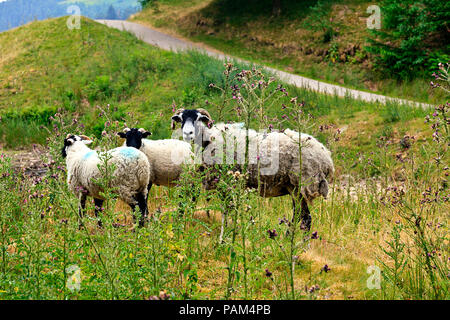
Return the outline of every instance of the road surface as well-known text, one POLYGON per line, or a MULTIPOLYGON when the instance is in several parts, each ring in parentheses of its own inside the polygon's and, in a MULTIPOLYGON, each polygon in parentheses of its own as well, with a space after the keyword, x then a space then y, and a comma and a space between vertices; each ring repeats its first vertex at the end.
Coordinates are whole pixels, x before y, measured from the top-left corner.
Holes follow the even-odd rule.
MULTIPOLYGON (((145 42, 163 49, 173 51, 194 50, 198 50, 213 57, 224 60, 228 59, 232 59, 244 62, 249 62, 247 61, 226 55, 217 51, 183 39, 179 39, 173 36, 161 32, 140 24, 121 20, 95 20, 98 22, 117 29, 127 31, 133 34, 139 39, 145 42)), ((340 97, 349 97, 369 102, 378 102, 384 104, 389 101, 420 107, 427 108, 432 107, 431 105, 408 100, 389 97, 373 93, 351 89, 327 83, 282 71, 268 67, 262 67, 275 75, 281 80, 286 83, 330 95, 336 95, 340 97)))

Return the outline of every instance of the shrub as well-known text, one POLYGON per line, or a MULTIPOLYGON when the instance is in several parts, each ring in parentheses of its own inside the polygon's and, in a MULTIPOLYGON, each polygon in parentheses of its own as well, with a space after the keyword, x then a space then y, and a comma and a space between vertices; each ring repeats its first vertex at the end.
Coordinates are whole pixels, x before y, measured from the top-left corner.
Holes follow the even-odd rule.
POLYGON ((450 18, 450 2, 437 0, 422 0, 418 1, 406 0, 383 0, 381 4, 383 23, 383 30, 371 30, 372 35, 378 38, 369 39, 370 46, 365 49, 374 55, 380 71, 404 79, 409 79, 424 71, 436 57, 442 58, 449 49, 450 40, 448 31, 450 18))

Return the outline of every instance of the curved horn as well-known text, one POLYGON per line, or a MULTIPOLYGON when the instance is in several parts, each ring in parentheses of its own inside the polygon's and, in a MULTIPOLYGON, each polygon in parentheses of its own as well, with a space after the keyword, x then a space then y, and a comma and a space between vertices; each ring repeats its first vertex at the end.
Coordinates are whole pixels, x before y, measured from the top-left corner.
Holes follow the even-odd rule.
POLYGON ((130 131, 131 129, 127 127, 125 128, 124 128, 123 132, 126 133, 130 131))
POLYGON ((92 139, 84 135, 80 135, 80 138, 83 140, 92 140, 92 139))
POLYGON ((207 110, 202 108, 198 108, 197 111, 201 114, 207 117, 209 120, 207 124, 208 126, 209 127, 212 122, 213 121, 211 116, 207 110))
POLYGON ((207 110, 202 108, 198 108, 197 111, 201 113, 203 115, 207 116, 210 120, 211 121, 212 121, 212 117, 211 116, 207 110))
MULTIPOLYGON (((172 117, 178 115, 180 115, 184 110, 184 108, 181 108, 177 110, 176 111, 173 115, 172 117)), ((172 118, 171 125, 171 129, 174 130, 175 130, 176 126, 176 120, 175 122, 172 118)))
POLYGON ((137 130, 140 131, 138 132, 144 133, 147 131, 143 128, 141 128, 137 130))
POLYGON ((67 139, 71 138, 69 137, 73 135, 69 133, 68 135, 67 133, 66 139, 67 139))

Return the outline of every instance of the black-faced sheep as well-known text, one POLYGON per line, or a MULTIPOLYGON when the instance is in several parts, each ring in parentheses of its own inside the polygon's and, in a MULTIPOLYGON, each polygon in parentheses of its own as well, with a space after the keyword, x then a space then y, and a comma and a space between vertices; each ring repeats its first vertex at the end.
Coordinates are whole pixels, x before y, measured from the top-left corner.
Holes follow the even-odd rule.
MULTIPOLYGON (((79 214, 81 219, 84 211, 87 196, 93 196, 95 204, 95 213, 97 217, 105 199, 101 194, 104 190, 95 182, 102 177, 98 166, 102 163, 98 152, 86 146, 93 142, 88 137, 68 134, 64 141, 64 145, 62 149, 62 156, 66 158, 67 174, 67 180, 70 190, 76 194, 79 198, 79 214)), ((139 225, 143 226, 148 213, 147 204, 147 187, 149 182, 151 169, 146 156, 136 148, 120 147, 107 151, 110 157, 107 164, 113 164, 115 167, 111 184, 118 196, 134 210, 138 205, 141 215, 139 225)), ((99 224, 101 227, 101 222, 99 219, 99 224)))
MULTIPOLYGON (((318 196, 328 197, 328 184, 334 173, 334 167, 330 151, 312 136, 301 134, 301 160, 299 149, 299 133, 288 129, 284 132, 257 133, 253 130, 248 130, 249 144, 248 169, 247 187, 258 188, 258 173, 259 171, 260 195, 264 197, 274 197, 286 195, 291 195, 293 199, 293 219, 301 219, 303 229, 310 230, 311 220, 308 203, 318 196), (301 214, 299 218, 295 199, 300 199, 301 214), (302 169, 300 174, 300 160, 302 169)), ((203 148, 202 161, 205 165, 221 164, 225 158, 226 163, 237 163, 240 171, 242 172, 245 156, 247 130, 238 124, 227 125, 223 123, 211 126, 212 118, 205 109, 189 110, 180 109, 172 117, 172 129, 176 122, 181 123, 184 140, 188 142, 194 140, 195 144, 203 148)))
POLYGON ((126 140, 123 146, 133 147, 143 152, 148 158, 151 168, 151 176, 148 191, 153 184, 160 186, 175 186, 185 166, 193 163, 193 154, 189 143, 180 140, 172 139, 154 140, 144 139, 151 135, 151 133, 142 128, 125 128, 123 132, 117 132, 118 136, 126 140))

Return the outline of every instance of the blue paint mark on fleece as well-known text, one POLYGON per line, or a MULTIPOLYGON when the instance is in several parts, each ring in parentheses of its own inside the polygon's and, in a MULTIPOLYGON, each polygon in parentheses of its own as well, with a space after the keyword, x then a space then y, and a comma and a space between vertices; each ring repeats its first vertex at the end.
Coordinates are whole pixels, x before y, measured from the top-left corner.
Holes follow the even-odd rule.
POLYGON ((87 160, 91 157, 97 154, 96 153, 95 151, 89 151, 91 152, 87 152, 83 157, 83 160, 87 160))
POLYGON ((121 147, 120 153, 124 156, 129 158, 133 158, 138 157, 138 153, 137 149, 130 147, 123 147, 122 149, 121 147))

